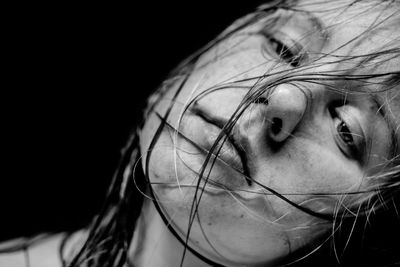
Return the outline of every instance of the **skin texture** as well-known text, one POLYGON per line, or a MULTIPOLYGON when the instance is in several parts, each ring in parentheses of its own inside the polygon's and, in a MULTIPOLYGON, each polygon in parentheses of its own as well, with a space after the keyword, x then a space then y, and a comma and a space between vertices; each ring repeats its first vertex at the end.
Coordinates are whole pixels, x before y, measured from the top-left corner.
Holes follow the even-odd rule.
MULTIPOLYGON (((199 205, 190 232, 188 244, 201 254, 217 262, 230 266, 248 266, 273 265, 291 253, 309 244, 319 245, 331 231, 332 223, 303 212, 265 189, 263 185, 279 193, 298 205, 319 213, 334 214, 336 209, 349 205, 353 199, 342 195, 367 188, 369 181, 366 177, 382 171, 384 164, 393 157, 391 138, 398 119, 394 114, 399 114, 396 96, 390 93, 377 97, 369 93, 359 94, 355 89, 364 86, 356 82, 330 81, 331 87, 347 89, 346 93, 329 90, 328 86, 314 83, 294 84, 288 83, 280 84, 262 95, 262 101, 253 103, 241 114, 221 149, 217 160, 206 167, 202 180, 198 183, 202 167, 213 144, 257 79, 247 79, 294 68, 279 57, 274 39, 278 39, 289 47, 300 45, 308 54, 301 64, 312 63, 310 68, 300 71, 306 73, 329 72, 358 75, 394 71, 399 62, 395 59, 382 64, 359 68, 358 60, 334 62, 336 58, 367 54, 388 46, 399 36, 393 18, 386 20, 392 13, 379 7, 371 8, 371 4, 359 3, 347 8, 349 1, 329 2, 317 5, 309 1, 300 1, 298 7, 301 11, 278 10, 271 16, 277 19, 276 27, 265 28, 266 18, 237 32, 213 47, 200 57, 183 88, 175 99, 178 83, 169 89, 150 114, 140 134, 143 163, 162 211, 182 238, 186 239, 193 200, 196 194, 199 205), (172 109, 166 120, 171 127, 165 126, 153 149, 148 151, 154 135, 172 102, 172 109), (338 130, 342 122, 346 124, 359 151, 355 153, 338 130), (232 86, 218 87, 239 80, 244 80, 232 86), (380 26, 369 31, 372 23, 380 26), (253 180, 250 184, 243 173, 253 180), (213 91, 209 88, 220 88, 213 91)), ((158 239, 154 234, 149 241, 149 232, 144 239, 147 248, 162 251, 170 237, 158 239)), ((143 214, 154 214, 149 202, 143 209, 143 214)), ((379 86, 369 86, 366 90, 373 93, 379 90, 379 86)), ((132 252, 137 259, 140 254, 133 245, 132 252)), ((142 256, 143 262, 149 263, 150 256, 142 256)))

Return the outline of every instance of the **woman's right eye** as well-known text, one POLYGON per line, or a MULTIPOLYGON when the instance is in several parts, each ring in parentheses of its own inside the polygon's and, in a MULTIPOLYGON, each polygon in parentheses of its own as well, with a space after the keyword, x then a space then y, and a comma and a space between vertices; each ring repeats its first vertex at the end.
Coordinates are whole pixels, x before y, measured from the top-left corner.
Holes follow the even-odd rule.
POLYGON ((283 61, 289 64, 293 67, 298 67, 304 61, 305 55, 303 47, 297 42, 293 40, 284 34, 278 32, 278 33, 272 35, 268 33, 263 33, 263 34, 267 40, 265 45, 265 49, 268 53, 278 57, 283 61))
POLYGON ((269 40, 271 47, 280 58, 294 67, 298 67, 300 64, 301 59, 300 52, 294 45, 290 47, 286 45, 282 42, 275 38, 271 37, 270 36, 269 40))

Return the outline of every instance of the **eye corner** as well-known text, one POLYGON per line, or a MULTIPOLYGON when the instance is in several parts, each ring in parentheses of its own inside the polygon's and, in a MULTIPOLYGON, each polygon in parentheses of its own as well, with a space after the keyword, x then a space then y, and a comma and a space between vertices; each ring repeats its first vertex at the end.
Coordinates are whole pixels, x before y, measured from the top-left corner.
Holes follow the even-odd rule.
POLYGON ((337 117, 338 115, 338 110, 336 109, 344 107, 349 105, 349 100, 343 97, 342 99, 336 99, 332 101, 328 104, 328 110, 330 114, 334 117, 337 117))
POLYGON ((338 113, 337 108, 341 107, 342 105, 343 107, 343 102, 338 101, 340 100, 334 100, 336 101, 332 101, 328 106, 327 109, 332 118, 338 117, 338 113))

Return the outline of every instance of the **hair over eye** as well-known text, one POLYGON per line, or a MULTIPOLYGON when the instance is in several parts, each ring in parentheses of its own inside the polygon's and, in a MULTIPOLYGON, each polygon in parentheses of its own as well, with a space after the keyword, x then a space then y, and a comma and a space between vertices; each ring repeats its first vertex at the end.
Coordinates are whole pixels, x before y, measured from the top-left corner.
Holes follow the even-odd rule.
POLYGON ((300 66, 305 57, 305 53, 303 47, 297 42, 282 34, 276 34, 277 36, 270 35, 265 33, 266 40, 267 40, 264 46, 266 51, 271 55, 278 58, 284 62, 292 66, 292 67, 296 67, 300 66))
POLYGON ((274 38, 270 38, 270 42, 272 47, 279 57, 284 61, 288 63, 292 66, 294 67, 298 67, 300 65, 301 57, 298 50, 297 52, 293 47, 289 47, 280 41, 274 38))

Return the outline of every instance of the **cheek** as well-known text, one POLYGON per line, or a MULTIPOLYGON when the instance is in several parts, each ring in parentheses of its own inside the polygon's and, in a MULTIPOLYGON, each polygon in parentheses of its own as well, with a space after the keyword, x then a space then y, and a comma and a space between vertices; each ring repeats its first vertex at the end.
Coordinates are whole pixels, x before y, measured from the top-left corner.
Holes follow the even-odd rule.
POLYGON ((299 168, 302 176, 300 188, 308 188, 313 193, 337 193, 342 192, 344 193, 355 190, 359 187, 363 176, 363 172, 359 165, 353 160, 349 159, 336 151, 333 151, 329 148, 317 144, 311 149, 304 153, 302 155, 298 162, 299 168))
POLYGON ((312 140, 298 138, 295 144, 288 145, 289 147, 273 157, 270 156, 264 157, 266 173, 271 172, 276 173, 273 183, 285 192, 312 193, 321 193, 346 192, 355 187, 359 186, 363 176, 363 172, 358 164, 342 155, 328 144, 320 144, 312 140), (270 166, 274 168, 270 171, 270 166))
MULTIPOLYGON (((299 143, 287 150, 279 156, 264 158, 264 167, 260 173, 258 178, 264 184, 290 200, 304 207, 314 211, 327 214, 334 213, 339 202, 343 201, 342 196, 348 192, 360 190, 360 186, 362 182, 363 173, 357 164, 333 152, 325 146, 321 146, 313 142, 304 141, 299 143)), ((286 202, 276 197, 271 197, 272 206, 281 214, 280 221, 293 226, 300 223, 309 224, 310 216, 298 211, 292 206, 286 202)), ((346 197, 345 200, 350 201, 351 197, 346 197)))

